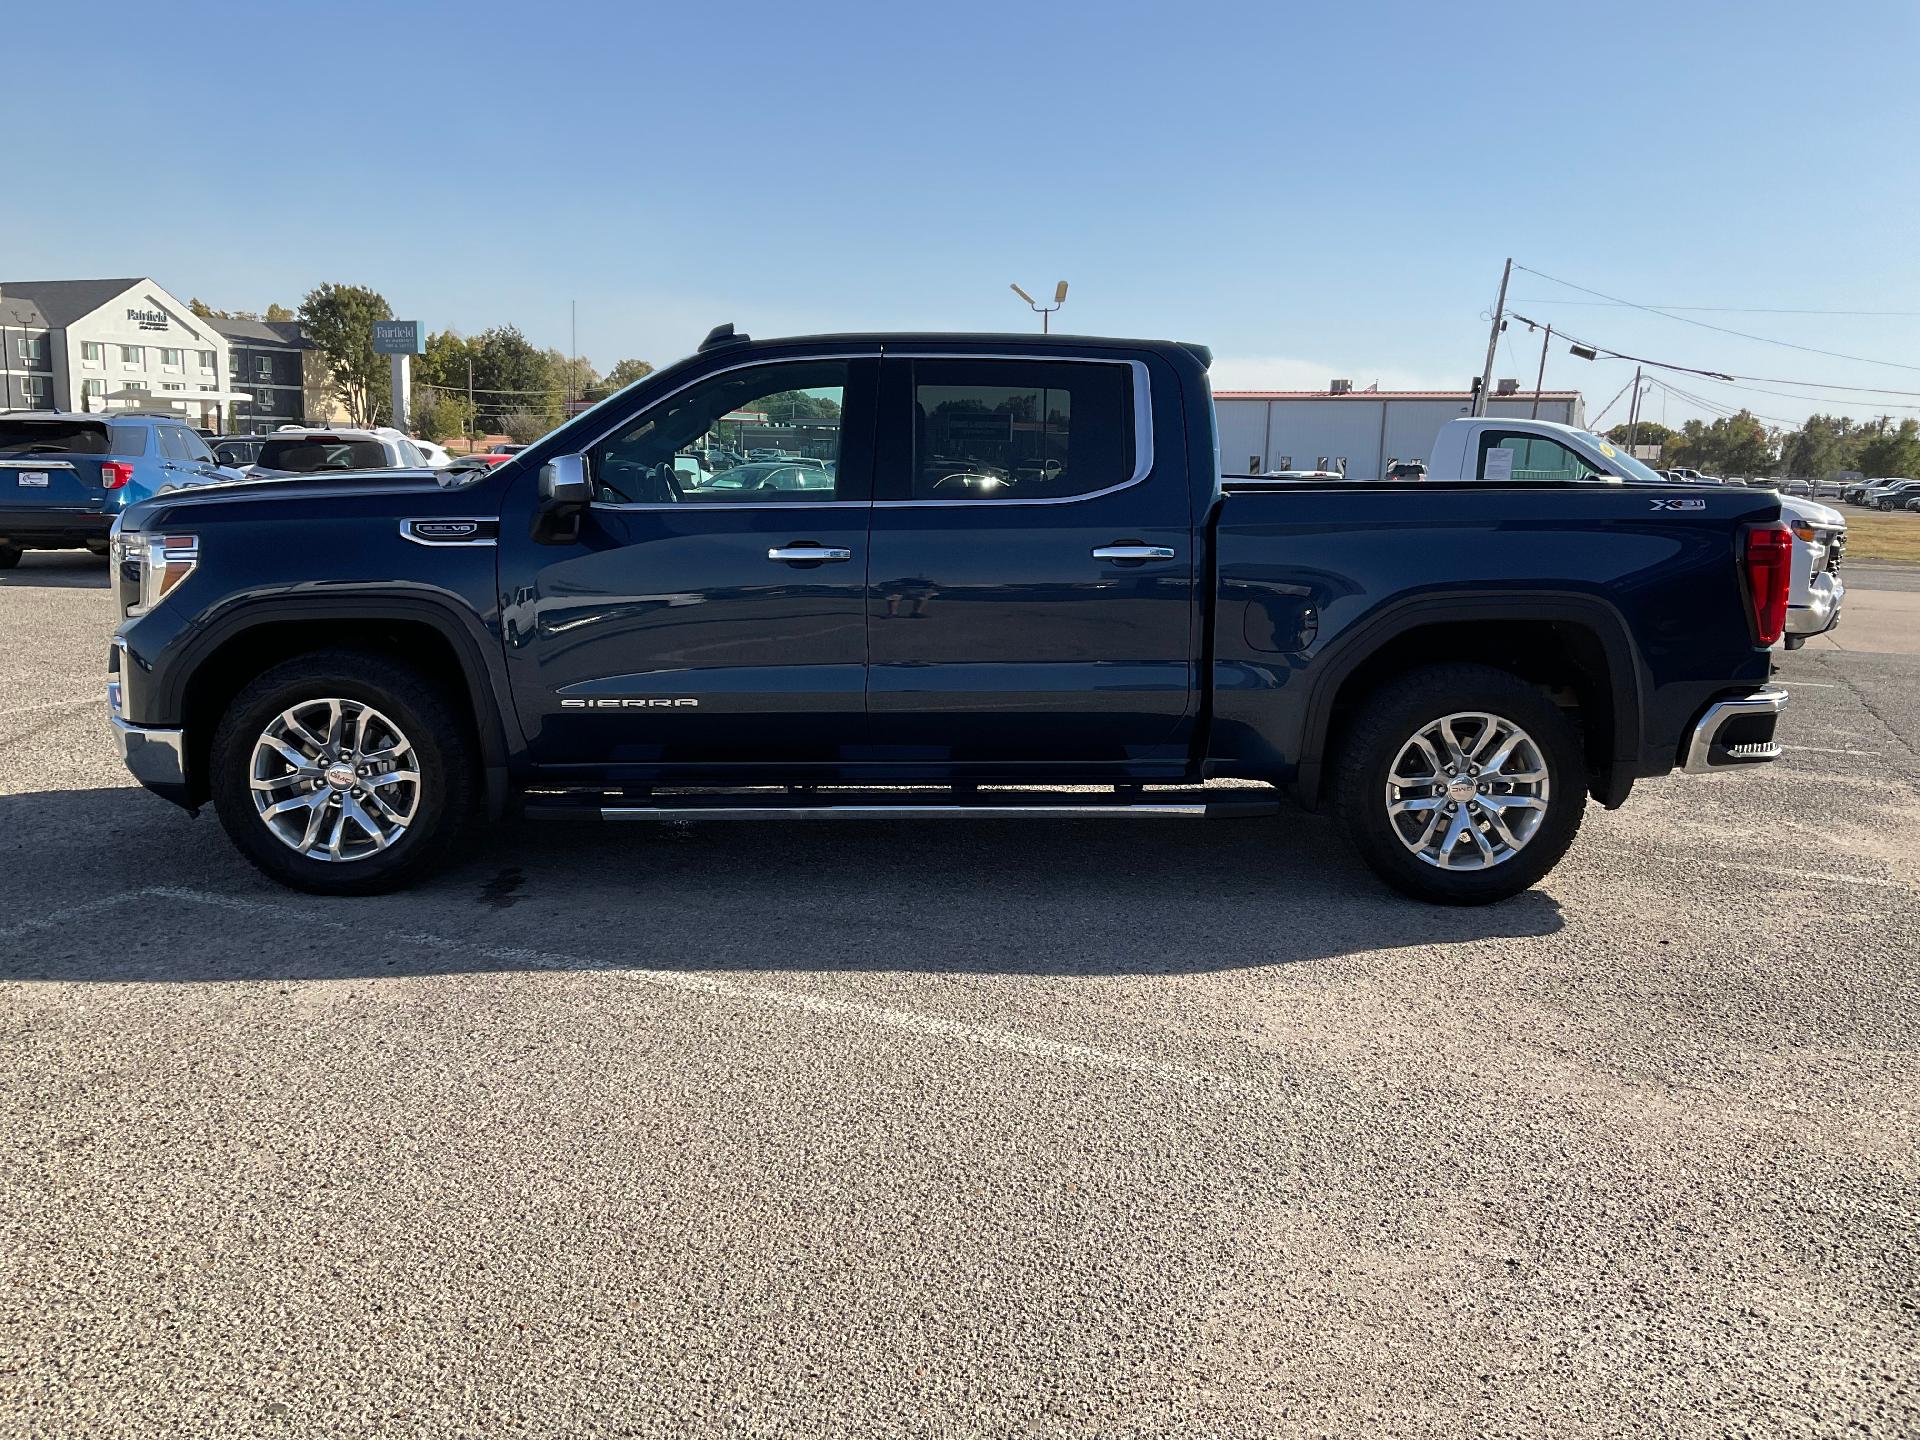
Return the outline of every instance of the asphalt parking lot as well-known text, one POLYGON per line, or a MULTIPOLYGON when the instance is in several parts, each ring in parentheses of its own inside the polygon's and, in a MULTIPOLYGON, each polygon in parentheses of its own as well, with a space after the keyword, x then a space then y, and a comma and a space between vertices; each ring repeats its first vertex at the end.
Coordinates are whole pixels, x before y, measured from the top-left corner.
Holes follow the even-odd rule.
POLYGON ((503 828, 420 892, 332 902, 274 889, 238 860, 209 814, 195 821, 132 786, 111 749, 100 693, 110 607, 100 561, 35 555, 0 582, 0 979, 0 1433, 22 1436, 641 1436, 1906 1435, 1920 1427, 1920 756, 1920 672, 1902 572, 1856 572, 1845 632, 1786 659, 1788 762, 1745 775, 1646 782, 1623 812, 1592 811, 1574 852, 1542 889, 1486 911, 1433 911, 1384 894, 1316 817, 1199 826, 503 828))

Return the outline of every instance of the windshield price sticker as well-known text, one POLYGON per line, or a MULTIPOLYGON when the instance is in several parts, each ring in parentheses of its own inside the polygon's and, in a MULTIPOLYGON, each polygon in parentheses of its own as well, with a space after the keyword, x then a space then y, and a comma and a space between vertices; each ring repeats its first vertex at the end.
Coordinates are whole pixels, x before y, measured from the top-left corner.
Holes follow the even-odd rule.
POLYGON ((1514 466, 1514 452, 1511 448, 1498 447, 1487 451, 1484 464, 1484 478, 1488 480, 1511 480, 1514 466))

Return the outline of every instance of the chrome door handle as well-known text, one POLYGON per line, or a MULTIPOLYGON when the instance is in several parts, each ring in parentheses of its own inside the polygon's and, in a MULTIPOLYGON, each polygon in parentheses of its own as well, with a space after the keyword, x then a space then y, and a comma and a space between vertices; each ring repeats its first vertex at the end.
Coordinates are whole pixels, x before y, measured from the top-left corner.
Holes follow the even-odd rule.
POLYGON ((852 553, 850 549, 815 545, 795 545, 770 548, 767 553, 768 559, 774 561, 846 562, 851 559, 852 553))
POLYGON ((1091 554, 1094 559, 1125 561, 1170 560, 1175 558, 1175 551, 1169 547, 1142 545, 1112 545, 1092 549, 1091 554))

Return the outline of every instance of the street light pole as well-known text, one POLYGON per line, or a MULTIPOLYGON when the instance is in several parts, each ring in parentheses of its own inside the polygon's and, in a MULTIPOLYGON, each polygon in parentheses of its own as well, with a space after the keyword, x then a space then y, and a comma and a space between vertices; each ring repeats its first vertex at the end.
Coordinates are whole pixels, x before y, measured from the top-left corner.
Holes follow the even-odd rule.
POLYGON ((1041 314, 1043 325, 1043 334, 1050 333, 1050 315, 1062 307, 1067 296, 1068 281, 1062 280, 1057 283, 1052 306, 1044 306, 1035 301, 1017 284, 1011 284, 1010 288, 1037 313, 1041 314))

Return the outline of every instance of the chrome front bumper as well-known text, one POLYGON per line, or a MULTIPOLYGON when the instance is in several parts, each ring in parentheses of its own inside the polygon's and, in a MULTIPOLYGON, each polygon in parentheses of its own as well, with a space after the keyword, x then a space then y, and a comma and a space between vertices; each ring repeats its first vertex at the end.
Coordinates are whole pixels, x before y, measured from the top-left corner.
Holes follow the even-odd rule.
POLYGON ((137 726, 116 716, 110 720, 123 761, 134 777, 149 788, 183 790, 186 784, 184 730, 137 726))
POLYGON ((1769 685, 1749 695, 1720 700, 1708 706, 1693 728, 1683 767, 1687 773, 1701 773, 1735 766, 1767 762, 1779 758, 1783 747, 1773 738, 1778 716, 1790 699, 1786 689, 1769 685))
POLYGON ((1786 637, 1809 638, 1826 632, 1838 624, 1846 592, 1844 581, 1835 573, 1823 571, 1812 578, 1803 595, 1796 595, 1790 603, 1785 624, 1786 637))

